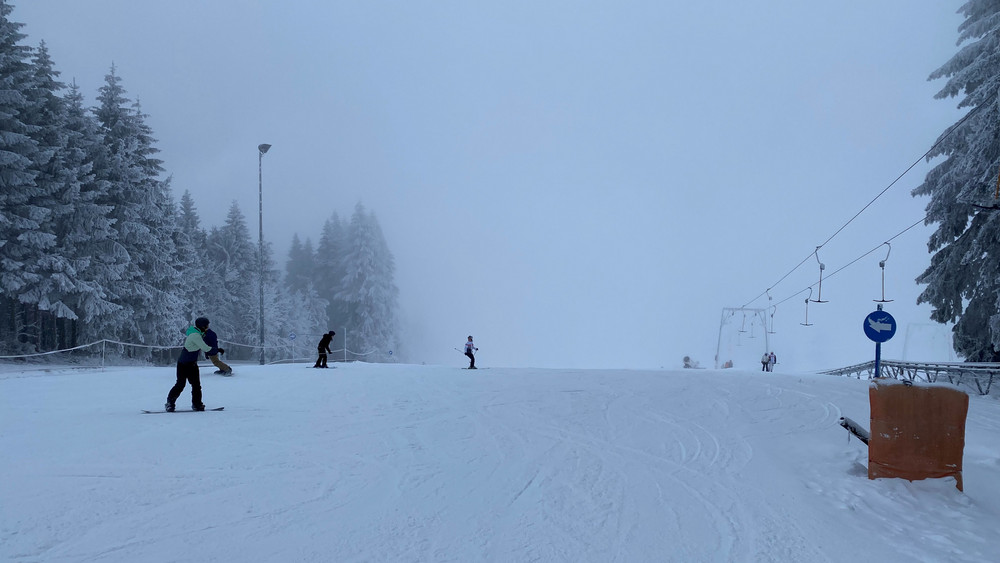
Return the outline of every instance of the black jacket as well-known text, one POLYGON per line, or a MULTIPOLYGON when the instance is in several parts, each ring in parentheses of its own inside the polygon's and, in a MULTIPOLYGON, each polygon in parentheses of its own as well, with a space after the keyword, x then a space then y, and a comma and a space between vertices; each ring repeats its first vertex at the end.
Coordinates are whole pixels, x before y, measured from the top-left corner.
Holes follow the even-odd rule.
POLYGON ((323 336, 318 345, 318 349, 321 351, 325 351, 328 353, 330 352, 329 347, 333 337, 334 336, 328 333, 323 336))

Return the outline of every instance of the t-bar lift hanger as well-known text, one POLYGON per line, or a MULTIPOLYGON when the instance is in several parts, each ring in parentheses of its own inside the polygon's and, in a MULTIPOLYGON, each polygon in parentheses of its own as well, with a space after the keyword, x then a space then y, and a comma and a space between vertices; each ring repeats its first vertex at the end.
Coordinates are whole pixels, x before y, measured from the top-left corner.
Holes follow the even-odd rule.
POLYGON ((891 244, 888 242, 883 243, 889 247, 885 258, 878 263, 881 269, 882 287, 882 298, 879 300, 872 300, 878 303, 884 303, 894 301, 885 299, 885 264, 888 259, 891 252, 891 244))

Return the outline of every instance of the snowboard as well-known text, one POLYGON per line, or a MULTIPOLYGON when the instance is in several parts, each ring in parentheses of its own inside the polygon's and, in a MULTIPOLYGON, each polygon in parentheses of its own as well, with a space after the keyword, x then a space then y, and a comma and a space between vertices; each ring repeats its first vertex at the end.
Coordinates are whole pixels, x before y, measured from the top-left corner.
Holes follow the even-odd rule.
MULTIPOLYGON (((206 408, 205 411, 195 411, 191 409, 178 409, 172 412, 177 413, 202 412, 218 411, 222 411, 225 407, 219 407, 215 408, 206 408)), ((154 411, 146 410, 142 410, 142 414, 151 414, 168 413, 168 411, 162 410, 154 411)))

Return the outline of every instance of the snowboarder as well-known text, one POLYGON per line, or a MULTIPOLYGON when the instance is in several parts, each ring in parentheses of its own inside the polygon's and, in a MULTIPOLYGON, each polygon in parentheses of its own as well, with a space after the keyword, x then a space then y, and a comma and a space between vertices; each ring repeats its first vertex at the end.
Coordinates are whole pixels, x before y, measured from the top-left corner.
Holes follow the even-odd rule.
POLYGON ((769 353, 769 358, 767 370, 769 372, 773 372, 774 366, 776 363, 776 356, 774 352, 773 351, 769 353))
POLYGON ((762 371, 769 371, 768 369, 768 365, 770 361, 770 356, 766 351, 761 358, 762 367, 762 371))
POLYGON ((225 353, 224 349, 218 347, 218 338, 215 332, 211 329, 206 329, 204 336, 204 342, 212 348, 206 355, 211 362, 219 369, 213 373, 228 376, 232 375, 232 369, 229 365, 222 361, 220 356, 225 353))
POLYGON ((475 362, 474 351, 478 351, 478 348, 475 347, 473 341, 473 337, 470 335, 465 345, 465 354, 470 360, 470 364, 468 369, 476 369, 475 362))
POLYGON ((331 352, 329 348, 332 339, 335 335, 335 331, 330 331, 323 335, 318 345, 318 358, 313 368, 328 368, 327 361, 327 355, 331 352))
POLYGON ((198 362, 199 352, 208 353, 213 348, 204 342, 204 335, 209 325, 209 319, 201 317, 195 320, 195 324, 187 329, 186 336, 177 364, 176 373, 176 383, 169 391, 165 408, 167 412, 175 412, 175 402, 183 390, 187 381, 191 384, 192 406, 193 411, 205 411, 205 406, 202 401, 202 392, 198 362))

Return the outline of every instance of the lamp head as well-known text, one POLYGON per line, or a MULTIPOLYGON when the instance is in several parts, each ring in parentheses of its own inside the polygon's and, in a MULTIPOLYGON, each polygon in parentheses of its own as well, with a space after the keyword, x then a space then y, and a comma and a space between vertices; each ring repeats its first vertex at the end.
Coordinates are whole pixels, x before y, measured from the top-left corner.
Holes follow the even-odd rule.
POLYGON ((258 144, 258 149, 261 155, 266 154, 271 147, 271 145, 269 144, 260 144, 259 146, 258 144))

